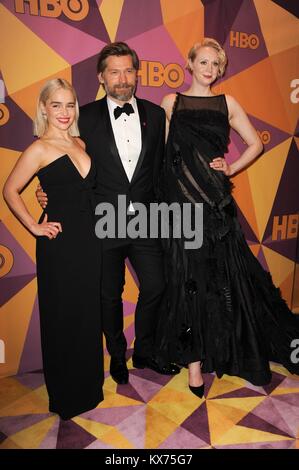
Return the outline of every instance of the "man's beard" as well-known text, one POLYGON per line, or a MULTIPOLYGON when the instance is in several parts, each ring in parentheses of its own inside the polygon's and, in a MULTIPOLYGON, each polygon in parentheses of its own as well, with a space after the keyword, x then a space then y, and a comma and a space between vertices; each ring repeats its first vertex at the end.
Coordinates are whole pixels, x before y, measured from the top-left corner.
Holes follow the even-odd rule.
POLYGON ((134 93, 136 85, 116 85, 112 87, 110 87, 105 83, 104 85, 107 95, 112 97, 120 101, 125 101, 123 102, 129 101, 132 97, 134 93))

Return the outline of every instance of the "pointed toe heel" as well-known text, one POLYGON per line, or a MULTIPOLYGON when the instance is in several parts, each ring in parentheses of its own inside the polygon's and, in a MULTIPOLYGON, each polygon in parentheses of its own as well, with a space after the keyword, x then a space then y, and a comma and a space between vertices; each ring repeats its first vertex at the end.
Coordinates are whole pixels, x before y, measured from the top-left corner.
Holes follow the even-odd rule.
POLYGON ((196 387, 189 385, 189 390, 195 395, 200 398, 202 398, 204 395, 204 383, 200 386, 196 387))

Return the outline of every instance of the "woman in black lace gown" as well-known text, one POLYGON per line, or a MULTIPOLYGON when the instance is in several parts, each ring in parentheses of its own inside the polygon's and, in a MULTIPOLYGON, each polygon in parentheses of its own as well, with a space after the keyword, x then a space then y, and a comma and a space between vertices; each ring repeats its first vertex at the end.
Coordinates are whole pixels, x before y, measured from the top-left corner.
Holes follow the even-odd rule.
POLYGON ((291 341, 299 336, 299 319, 289 310, 278 289, 273 285, 270 274, 264 271, 248 247, 238 221, 235 202, 231 195, 232 187, 229 177, 246 167, 260 154, 262 147, 260 140, 242 108, 230 95, 214 95, 210 87, 217 78, 223 74, 226 64, 226 53, 215 40, 207 38, 191 49, 188 58, 188 68, 193 78, 191 86, 186 92, 168 95, 163 100, 162 105, 165 109, 169 126, 165 166, 161 186, 164 198, 169 203, 180 203, 203 204, 203 243, 200 249, 184 249, 184 238, 171 237, 165 242, 168 284, 168 312, 162 317, 158 331, 158 356, 161 361, 173 361, 189 367, 189 389, 201 398, 205 392, 201 372, 216 372, 218 377, 226 374, 239 376, 257 385, 268 384, 271 379, 269 359, 281 363, 291 372, 299 374, 299 365, 291 361, 291 341), (247 148, 237 161, 229 165, 224 157, 229 140, 230 127, 234 128, 246 143, 247 148))
POLYGON ((19 219, 37 238, 37 274, 43 366, 46 385, 49 397, 49 410, 58 414, 66 420, 93 408, 103 399, 102 386, 104 380, 100 303, 100 254, 99 243, 94 232, 94 221, 92 193, 95 177, 95 170, 90 159, 84 150, 84 143, 78 137, 78 105, 75 92, 71 85, 63 79, 54 79, 46 83, 40 93, 35 121, 35 132, 40 138, 24 151, 6 182, 4 189, 4 196, 10 208, 19 219), (20 196, 20 192, 36 173, 49 196, 49 202, 39 222, 35 221, 29 212, 20 196))

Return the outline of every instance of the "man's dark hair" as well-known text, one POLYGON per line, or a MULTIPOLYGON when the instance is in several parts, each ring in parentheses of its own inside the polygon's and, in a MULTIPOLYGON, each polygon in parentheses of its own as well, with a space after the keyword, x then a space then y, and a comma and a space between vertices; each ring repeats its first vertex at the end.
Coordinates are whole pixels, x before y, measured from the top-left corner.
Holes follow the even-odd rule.
POLYGON ((135 51, 129 47, 126 43, 122 42, 115 42, 105 46, 101 51, 98 58, 97 67, 97 74, 101 73, 105 70, 106 66, 106 59, 110 56, 123 56, 130 55, 132 58, 133 67, 137 72, 139 68, 139 59, 135 51))

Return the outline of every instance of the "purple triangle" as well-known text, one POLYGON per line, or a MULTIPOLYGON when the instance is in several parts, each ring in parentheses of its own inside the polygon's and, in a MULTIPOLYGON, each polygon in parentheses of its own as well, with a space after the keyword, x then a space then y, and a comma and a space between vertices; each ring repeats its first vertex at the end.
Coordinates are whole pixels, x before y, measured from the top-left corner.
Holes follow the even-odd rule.
POLYGON ((264 152, 268 152, 270 150, 283 142, 289 138, 290 138, 291 134, 285 132, 278 128, 271 125, 267 122, 261 120, 251 115, 249 117, 251 122, 256 129, 259 133, 264 146, 264 152))
POLYGON ((41 449, 55 449, 57 445, 57 439, 60 422, 58 416, 53 425, 46 435, 42 442, 40 444, 38 448, 41 449))
POLYGON ((267 246, 273 249, 292 260, 294 260, 296 256, 296 238, 285 238, 281 240, 281 237, 287 237, 287 225, 290 219, 285 219, 285 223, 283 220, 283 216, 294 214, 298 214, 299 188, 298 182, 299 166, 299 153, 296 143, 293 138, 288 155, 280 181, 275 198, 267 226, 263 238, 272 240, 273 228, 273 221, 275 216, 279 217, 278 221, 280 225, 285 224, 286 230, 278 231, 276 235, 278 239, 271 242, 267 242, 267 246))
MULTIPOLYGON (((268 53, 260 25, 258 16, 253 2, 243 1, 243 2, 226 38, 224 46, 228 59, 228 66, 225 75, 225 79, 242 71, 246 69, 268 57, 268 53), (248 47, 241 47, 240 34, 247 34, 248 47), (231 46, 231 37, 232 33, 234 41, 231 46), (258 47, 254 48, 258 40, 258 47), (252 44, 253 48, 249 47, 249 44, 252 44)), ((218 26, 219 24, 219 15, 218 17, 218 26)))
POLYGON ((131 375, 130 378, 130 382, 131 384, 137 392, 142 398, 145 403, 149 402, 157 393, 161 390, 162 386, 151 381, 145 380, 144 378, 136 376, 137 375, 131 375))
POLYGON ((238 398, 263 396, 265 395, 261 393, 256 390, 254 390, 247 388, 244 387, 230 392, 219 395, 217 395, 217 399, 228 398, 238 398))
POLYGON ((125 261, 125 262, 128 269, 131 275, 132 276, 137 287, 139 288, 139 281, 134 269, 131 263, 127 257, 125 261))
POLYGON ((97 76, 97 72, 96 68, 97 64, 98 54, 96 54, 72 66, 72 82, 77 94, 80 107, 90 102, 95 101, 99 88, 99 82, 97 76))
POLYGON ((6 278, 6 276, 0 279, 0 306, 2 306, 16 294, 26 286, 31 280, 35 278, 35 274, 29 274, 25 275, 21 275, 16 277, 10 277, 6 278))
POLYGON ((283 398, 288 397, 287 393, 286 395, 280 396, 271 397, 274 406, 286 422, 288 426, 291 430, 294 437, 298 437, 298 398, 296 397, 294 404, 290 404, 283 398))
POLYGON ((111 449, 115 448, 111 445, 105 443, 99 439, 97 439, 97 440, 93 442, 89 445, 84 448, 86 449, 111 449))
POLYGON ((229 5, 229 15, 227 9, 227 5, 223 2, 207 0, 201 0, 204 6, 204 19, 205 37, 215 38, 220 44, 224 44, 225 40, 229 35, 233 23, 239 11, 242 6, 243 0, 230 0, 229 5), (222 24, 220 29, 219 24, 222 24))
MULTIPOLYGON (((80 30, 104 42, 105 43, 109 43, 110 41, 104 22, 102 18, 96 1, 94 0, 88 0, 89 7, 89 11, 87 17, 79 21, 75 21, 71 20, 63 14, 58 18, 62 21, 67 24, 80 30)), ((78 45, 80 48, 81 46, 79 43, 78 45)))
POLYGON ((146 419, 146 406, 141 406, 143 407, 138 407, 137 411, 119 424, 117 428, 126 438, 128 440, 133 444, 135 448, 139 449, 143 449, 145 444, 146 419))
MULTIPOLYGON (((279 395, 273 395, 272 398, 276 400, 281 401, 292 406, 297 407, 295 406, 299 407, 299 399, 298 392, 291 393, 287 392, 285 394, 279 395)), ((284 386, 284 382, 282 385, 284 386)))
MULTIPOLYGON (((128 43, 138 54, 140 61, 150 62, 148 61, 159 62, 165 67, 171 62, 178 64, 184 69, 186 60, 181 54, 172 38, 164 26, 159 26, 154 29, 145 32, 128 40, 128 43), (162 44, 164 45, 157 50, 152 44, 162 44)), ((166 82, 161 86, 147 86, 148 80, 148 70, 146 67, 143 72, 146 78, 144 82, 139 76, 137 92, 137 96, 152 101, 157 104, 160 104, 163 97, 167 94, 176 91, 184 91, 187 87, 186 83, 190 83, 191 77, 187 72, 185 75, 184 82, 180 87, 172 88, 167 85, 166 82)), ((148 68, 148 63, 144 65, 148 68)))
POLYGON ((294 1, 278 0, 272 0, 272 1, 284 9, 292 14, 297 18, 299 18, 299 6, 298 2, 294 1))
POLYGON ((275 372, 272 372, 272 378, 271 383, 265 386, 263 386, 263 388, 268 395, 269 395, 282 383, 285 378, 285 376, 275 372))
POLYGON ((97 438, 86 431, 81 427, 74 422, 70 420, 65 421, 61 420, 60 423, 57 440, 57 449, 82 449, 94 442, 97 438))
POLYGON ((262 249, 260 249, 258 254, 257 258, 264 270, 269 271, 269 268, 265 257, 262 249))
POLYGON ((135 413, 137 409, 145 405, 137 405, 135 406, 125 406, 117 407, 117 406, 110 408, 97 408, 87 412, 80 415, 82 418, 112 426, 115 426, 119 424, 130 416, 135 413))
POLYGON ((0 418, 0 423, 1 431, 5 433, 8 436, 12 435, 33 425, 50 417, 52 414, 29 414, 25 415, 21 415, 8 417, 0 418))
POLYGON ((238 422, 238 425, 257 430, 270 433, 288 437, 293 437, 287 433, 278 428, 267 421, 252 413, 248 413, 246 416, 241 419, 242 420, 238 422))
POLYGON ((284 441, 270 442, 269 441, 259 442, 250 443, 234 444, 221 446, 215 445, 215 449, 249 449, 259 449, 257 450, 264 449, 285 449, 294 448, 294 440, 286 440, 288 441, 284 441))
POLYGON ((182 428, 185 429, 194 435, 200 438, 201 440, 210 444, 210 437, 209 426, 208 415, 206 403, 205 401, 201 406, 194 411, 181 425, 182 428))
POLYGON ((293 434, 288 425, 286 421, 280 413, 278 413, 273 401, 273 397, 268 397, 260 403, 254 410, 254 415, 258 416, 271 424, 277 428, 283 431, 288 435, 293 437, 293 434))
MULTIPOLYGON (((90 30, 82 31, 77 24, 82 22, 72 21, 68 23, 64 21, 65 17, 63 14, 57 18, 52 18, 30 15, 29 12, 29 8, 24 10, 27 12, 23 14, 16 13, 13 6, 13 3, 9 1, 5 1, 7 8, 33 32, 45 42, 45 43, 70 64, 76 63, 86 58, 99 52, 99 50, 103 47, 104 43, 90 34, 90 30), (69 37, 72 41, 71 48, 69 42, 64 39, 69 37), (80 45, 80 47, 73 47, 74 43, 80 45), (56 34, 52 34, 54 30, 56 34)), ((99 12, 98 15, 100 19, 99 12)))
POLYGON ((32 390, 34 390, 44 385, 44 377, 43 373, 35 374, 37 373, 25 373, 17 376, 17 378, 18 382, 22 384, 22 385, 31 389, 32 390))
POLYGON ((298 119, 297 124, 294 134, 295 136, 299 137, 299 121, 298 119))
POLYGON ((249 241, 253 243, 258 243, 259 245, 259 241, 252 229, 251 227, 237 203, 236 202, 238 220, 242 228, 242 230, 247 241, 249 241))
POLYGON ((22 275, 26 275, 31 274, 36 275, 36 269, 35 265, 29 256, 24 250, 23 248, 17 241, 6 227, 2 221, 0 221, 0 234, 1 244, 7 247, 11 251, 13 255, 14 261, 12 268, 9 273, 6 274, 5 279, 22 275))
POLYGON ((143 378, 146 380, 151 381, 158 384, 162 386, 166 385, 173 377, 174 376, 163 375, 156 372, 150 369, 145 368, 147 369, 132 369, 130 370, 130 374, 143 378))
POLYGON ((159 445, 158 449, 197 449, 208 446, 208 444, 185 429, 181 427, 179 427, 160 445, 159 445))
POLYGON ((124 316, 126 316, 130 315, 135 312, 136 306, 136 304, 132 302, 123 300, 123 304, 124 316))
POLYGON ((124 41, 154 28, 163 24, 163 21, 160 3, 158 0, 148 2, 148 0, 124 0, 124 3, 119 23, 116 39, 118 41, 124 41))
POLYGON ((9 119, 6 124, 0 126, 0 136, 1 146, 13 150, 18 151, 22 151, 27 147, 34 141, 32 121, 24 112, 10 97, 5 97, 5 105, 8 109, 9 113, 9 119), (16 136, 16 129, 18 129, 17 134, 17 139, 16 136))
MULTIPOLYGON (((19 369, 19 373, 36 369, 40 369, 42 366, 42 355, 41 351, 40 328, 39 312, 38 303, 38 298, 36 297, 26 338, 20 362, 19 369)), ((36 384, 36 381, 32 382, 36 384)))
POLYGON ((122 385, 117 385, 117 393, 120 395, 136 400, 142 402, 144 402, 144 400, 133 387, 130 383, 122 385))

